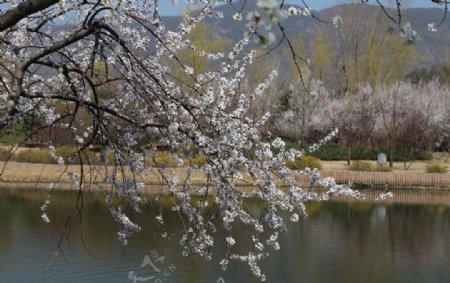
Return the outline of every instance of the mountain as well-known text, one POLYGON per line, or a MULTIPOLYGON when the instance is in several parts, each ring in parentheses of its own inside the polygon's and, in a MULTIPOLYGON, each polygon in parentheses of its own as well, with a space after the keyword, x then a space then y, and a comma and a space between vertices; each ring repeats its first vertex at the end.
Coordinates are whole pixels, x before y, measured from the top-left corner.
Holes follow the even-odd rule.
MULTIPOLYGON (((374 25, 378 25, 387 30, 389 29, 398 30, 398 25, 390 20, 378 6, 363 4, 346 4, 319 11, 313 11, 313 13, 318 19, 329 22, 325 24, 310 16, 291 16, 281 23, 285 28, 286 34, 290 36, 300 33, 302 33, 307 55, 312 51, 309 48, 315 34, 320 30, 324 31, 327 38, 332 38, 336 32, 331 23, 333 15, 341 15, 344 21, 348 20, 349 15, 355 15, 356 19, 352 19, 355 23, 355 29, 357 28, 365 34, 370 34, 373 30, 374 25)), ((428 30, 428 23, 439 23, 444 16, 444 10, 436 8, 410 8, 402 10, 402 24, 410 23, 411 28, 416 31, 419 37, 414 43, 417 51, 420 58, 414 66, 415 68, 435 65, 450 60, 450 17, 434 33, 428 30)), ((255 1, 246 1, 244 2, 233 2, 233 5, 225 4, 217 8, 225 16, 221 19, 217 19, 207 18, 206 20, 217 34, 227 38, 235 42, 239 40, 246 29, 247 20, 237 21, 231 20, 233 15, 244 6, 243 11, 248 11, 255 10, 255 1)), ((173 29, 181 22, 181 17, 172 17, 163 17, 163 21, 168 25, 168 27, 173 29)), ((397 20, 397 10, 391 9, 386 10, 393 18, 397 20)), ((281 37, 281 33, 275 27, 274 32, 279 40, 281 37)), ((298 6, 285 5, 285 8, 298 6)))

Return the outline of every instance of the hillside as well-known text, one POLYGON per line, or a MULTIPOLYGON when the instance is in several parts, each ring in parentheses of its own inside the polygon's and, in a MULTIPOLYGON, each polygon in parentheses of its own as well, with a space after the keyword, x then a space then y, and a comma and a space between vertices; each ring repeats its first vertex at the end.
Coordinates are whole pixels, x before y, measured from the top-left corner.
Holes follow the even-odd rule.
MULTIPOLYGON (((442 18, 444 13, 442 9, 434 8, 411 8, 403 10, 402 19, 403 23, 409 22, 414 30, 418 33, 419 37, 415 44, 417 48, 419 59, 414 66, 414 68, 425 67, 441 63, 450 59, 450 19, 447 19, 436 32, 429 32, 426 26, 430 23, 438 23, 442 18)), ((325 21, 330 22, 332 17, 336 15, 342 15, 355 14, 361 21, 357 24, 364 27, 366 33, 372 32, 373 24, 366 23, 366 19, 378 19, 379 23, 387 29, 392 28, 396 29, 395 24, 389 21, 378 6, 358 4, 347 4, 314 12, 317 17, 325 21), (357 9, 357 13, 353 12, 357 9)), ((332 37, 335 31, 330 24, 324 24, 316 20, 310 16, 291 16, 282 23, 285 28, 288 35, 303 34, 303 39, 307 48, 309 47, 313 37, 319 30, 325 31, 327 37, 332 37)), ((219 35, 230 39, 234 42, 238 41, 243 33, 246 29, 247 20, 237 21, 231 21, 232 17, 241 6, 241 2, 234 2, 233 6, 225 4, 218 8, 224 15, 223 19, 207 19, 208 22, 219 35)), ((173 16, 171 17, 163 17, 163 21, 171 28, 175 28, 182 18, 173 16)), ((255 9, 254 3, 249 1, 245 6, 243 12, 255 9)), ((387 11, 395 18, 397 11, 391 9, 387 11)), ((277 38, 281 38, 279 30, 274 30, 277 35, 277 38)), ((305 52, 310 53, 309 48, 305 52)), ((285 7, 291 7, 289 4, 285 7)), ((343 16, 344 20, 347 18, 343 16)))

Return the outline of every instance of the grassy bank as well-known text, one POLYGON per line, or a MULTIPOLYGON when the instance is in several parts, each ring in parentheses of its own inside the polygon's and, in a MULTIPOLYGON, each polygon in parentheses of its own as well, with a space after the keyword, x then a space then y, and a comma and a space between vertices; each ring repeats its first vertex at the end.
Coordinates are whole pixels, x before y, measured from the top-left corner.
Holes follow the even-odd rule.
MULTIPOLYGON (((360 187, 385 185, 394 186, 429 186, 436 185, 450 188, 450 180, 446 181, 450 176, 450 153, 433 153, 431 160, 419 160, 406 164, 407 170, 404 162, 395 162, 393 169, 385 172, 377 172, 376 161, 372 160, 361 161, 374 170, 368 172, 350 171, 346 161, 320 161, 323 176, 331 176, 341 183, 352 183, 361 185, 360 187), (435 175, 425 173, 430 166, 438 163, 448 172, 435 175)), ((106 174, 104 166, 86 166, 82 168, 78 165, 65 166, 57 165, 49 154, 47 149, 31 148, 18 148, 14 151, 14 155, 6 165, 1 160, 5 160, 9 153, 6 147, 0 147, 0 172, 4 169, 0 176, 0 182, 7 184, 45 184, 56 182, 69 184, 67 173, 81 174, 82 169, 85 177, 84 183, 102 184, 106 174)), ((156 160, 168 168, 164 171, 168 176, 177 177, 181 181, 186 178, 185 167, 176 168, 177 163, 168 153, 158 152, 156 160)), ((162 185, 166 184, 157 168, 152 168, 152 164, 147 164, 150 168, 147 175, 138 176, 138 180, 149 185, 162 185)), ((191 183, 200 184, 205 180, 205 176, 201 170, 193 170, 191 183)), ((238 181, 234 180, 238 185, 245 186, 251 184, 250 176, 244 176, 244 180, 238 181)), ((200 166, 205 162, 198 157, 193 157, 195 162, 189 164, 200 166)), ((59 154, 70 155, 71 149, 62 147, 59 154)), ((98 161, 98 153, 91 152, 91 158, 98 161)), ((126 169, 122 172, 116 177, 121 178, 120 174, 126 175, 131 174, 126 169)), ((298 178, 304 185, 309 181, 305 178, 298 178)), ((307 160, 298 161, 308 161, 306 166, 316 166, 307 160)), ((302 169, 295 166, 290 167, 294 169, 302 169)), ((108 168, 110 174, 114 168, 108 168)), ((305 165, 299 162, 298 167, 305 165)))
MULTIPOLYGON (((330 170, 326 168, 320 172, 323 177, 334 177, 338 183, 352 183, 362 188, 371 187, 433 187, 450 189, 450 174, 428 173, 413 171, 375 172, 350 171, 346 170, 330 170)), ((35 164, 25 163, 9 162, 0 178, 0 182, 14 184, 14 183, 29 184, 29 187, 33 187, 37 184, 46 183, 51 183, 57 181, 60 183, 70 183, 66 173, 73 173, 80 174, 82 170, 80 166, 74 165, 70 166, 35 164)), ((103 184, 105 173, 104 167, 92 167, 84 166, 83 169, 85 180, 85 184, 91 184, 98 185, 103 184)), ((137 177, 139 181, 149 185, 165 186, 165 182, 162 178, 157 168, 149 168, 148 174, 137 177)), ((171 168, 164 171, 167 176, 176 177, 182 182, 186 177, 186 168, 171 168)), ((193 184, 202 184, 205 179, 205 176, 201 169, 193 169, 190 182, 193 184)), ((238 186, 249 186, 251 182, 250 176, 244 175, 244 180, 233 180, 238 186)), ((308 184, 308 177, 298 177, 298 181, 304 185, 308 184)), ((126 170, 122 173, 126 176, 131 173, 126 170)), ((120 180, 122 176, 120 174, 116 176, 120 180)), ((6 164, 0 163, 1 169, 6 164)), ((114 168, 108 168, 109 172, 114 168)), ((279 185, 283 185, 280 180, 279 185)))

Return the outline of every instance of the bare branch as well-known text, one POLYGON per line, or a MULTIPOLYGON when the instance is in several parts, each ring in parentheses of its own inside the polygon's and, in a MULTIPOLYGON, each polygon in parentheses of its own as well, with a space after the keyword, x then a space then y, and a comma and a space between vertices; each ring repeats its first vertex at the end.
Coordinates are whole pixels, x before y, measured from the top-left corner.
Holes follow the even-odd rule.
POLYGON ((17 24, 21 20, 30 15, 43 10, 59 2, 59 0, 28 0, 11 9, 4 14, 0 16, 0 32, 5 30, 17 24))

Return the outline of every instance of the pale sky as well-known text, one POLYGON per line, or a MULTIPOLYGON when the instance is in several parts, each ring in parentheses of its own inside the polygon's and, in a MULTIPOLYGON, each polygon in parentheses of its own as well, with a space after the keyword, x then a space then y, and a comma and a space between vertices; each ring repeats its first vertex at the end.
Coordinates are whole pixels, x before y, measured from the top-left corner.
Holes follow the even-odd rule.
MULTIPOLYGON (((160 15, 164 16, 169 15, 181 15, 186 6, 185 5, 183 0, 179 0, 177 5, 172 5, 169 0, 160 0, 160 15)), ((309 7, 314 10, 319 10, 331 7, 339 4, 360 2, 362 1, 348 0, 305 0, 309 7)), ((405 8, 410 7, 423 7, 425 8, 434 7, 436 8, 443 7, 443 5, 434 4, 429 0, 403 0, 401 1, 405 8)), ((298 0, 287 0, 286 3, 289 4, 296 4, 303 7, 302 1, 298 0)), ((382 3, 388 5, 393 3, 395 1, 389 0, 381 0, 382 3)), ((369 0, 369 3, 375 4, 377 2, 373 0, 369 0)), ((254 0, 248 0, 251 1, 256 1, 254 0)))

